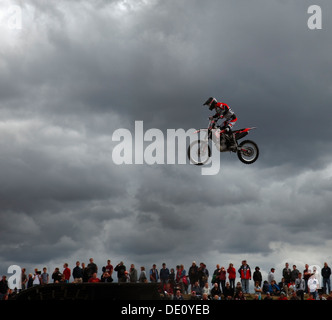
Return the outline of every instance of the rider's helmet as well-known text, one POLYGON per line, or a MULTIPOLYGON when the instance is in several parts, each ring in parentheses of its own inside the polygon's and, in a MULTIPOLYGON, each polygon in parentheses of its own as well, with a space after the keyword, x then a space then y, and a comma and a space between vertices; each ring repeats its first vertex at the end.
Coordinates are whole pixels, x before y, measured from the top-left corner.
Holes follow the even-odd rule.
POLYGON ((207 105, 209 106, 209 110, 213 110, 215 107, 217 103, 217 101, 214 97, 210 97, 203 105, 203 106, 207 105))

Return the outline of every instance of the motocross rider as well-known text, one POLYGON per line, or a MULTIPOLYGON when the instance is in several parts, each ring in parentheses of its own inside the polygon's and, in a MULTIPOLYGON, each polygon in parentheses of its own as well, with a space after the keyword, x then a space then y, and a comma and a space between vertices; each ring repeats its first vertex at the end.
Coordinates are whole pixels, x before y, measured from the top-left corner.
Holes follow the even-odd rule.
POLYGON ((231 147, 235 145, 234 137, 233 136, 232 132, 232 128, 235 124, 237 120, 236 116, 232 110, 226 103, 218 102, 215 97, 210 97, 203 105, 203 106, 207 105, 211 111, 215 109, 216 113, 214 116, 209 117, 210 120, 212 120, 212 124, 218 122, 219 119, 225 119, 221 128, 219 129, 224 130, 224 132, 228 137, 227 142, 228 140, 228 146, 231 147))

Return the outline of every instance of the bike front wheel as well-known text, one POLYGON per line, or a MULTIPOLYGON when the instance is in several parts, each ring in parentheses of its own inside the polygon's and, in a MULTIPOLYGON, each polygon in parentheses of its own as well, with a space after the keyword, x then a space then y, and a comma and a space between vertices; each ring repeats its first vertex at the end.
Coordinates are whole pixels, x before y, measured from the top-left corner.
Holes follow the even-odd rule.
POLYGON ((246 164, 251 164, 255 162, 258 158, 259 154, 259 149, 256 143, 250 140, 245 140, 247 141, 243 141, 239 146, 239 149, 237 154, 240 161, 246 164))
POLYGON ((210 159, 211 155, 211 149, 208 142, 206 141, 197 140, 190 144, 188 148, 188 157, 191 163, 195 164, 196 165, 202 165, 204 164, 210 159))

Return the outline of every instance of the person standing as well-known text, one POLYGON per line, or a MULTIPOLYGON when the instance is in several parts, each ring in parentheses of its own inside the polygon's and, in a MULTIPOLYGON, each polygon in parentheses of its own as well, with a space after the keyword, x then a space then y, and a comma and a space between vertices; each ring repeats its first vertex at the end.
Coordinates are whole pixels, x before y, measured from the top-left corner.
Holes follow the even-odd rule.
POLYGON ((98 268, 96 264, 94 262, 93 258, 90 258, 89 260, 89 264, 87 266, 87 271, 88 279, 92 277, 93 274, 98 272, 98 268))
POLYGON ((303 278, 305 282, 305 293, 306 293, 310 292, 308 290, 308 281, 309 279, 313 274, 309 268, 309 265, 307 264, 305 264, 305 268, 303 272, 303 278))
POLYGON ((8 293, 9 288, 7 278, 4 274, 2 277, 2 280, 0 282, 0 300, 4 300, 5 297, 8 293))
POLYGON ((80 262, 78 261, 77 260, 76 265, 73 269, 73 273, 72 274, 74 279, 74 283, 82 283, 83 281, 83 270, 80 266, 80 262))
POLYGON ((195 261, 193 261, 191 266, 190 267, 188 272, 189 278, 190 283, 191 287, 199 280, 198 271, 198 266, 197 266, 195 261))
POLYGON ((219 282, 220 282, 219 286, 221 286, 221 290, 224 291, 226 282, 226 271, 223 265, 220 270, 219 278, 219 282))
POLYGON ((140 275, 138 280, 139 282, 140 283, 145 283, 147 282, 147 278, 145 268, 144 266, 141 266, 140 270, 141 269, 140 275))
POLYGON ((29 273, 28 278, 27 285, 27 289, 32 288, 33 286, 33 274, 31 273, 29 273))
POLYGON ((209 274, 209 272, 207 268, 206 267, 205 263, 201 262, 200 265, 200 267, 198 269, 198 275, 200 287, 202 288, 204 287, 206 282, 208 282, 209 274))
POLYGON ((297 265, 293 265, 293 270, 291 272, 291 281, 295 282, 298 277, 299 271, 296 266, 297 265))
POLYGON ((137 270, 134 265, 135 264, 131 264, 131 266, 129 270, 129 275, 131 284, 132 283, 136 283, 138 279, 137 270))
POLYGON ((41 272, 36 268, 34 271, 35 271, 33 278, 33 286, 41 285, 39 284, 41 283, 40 276, 41 272))
POLYGON ((317 299, 317 295, 319 286, 319 282, 317 278, 316 279, 315 274, 314 274, 309 278, 308 282, 308 286, 309 292, 313 297, 315 301, 317 299))
POLYGON ((326 261, 324 264, 324 268, 322 268, 321 273, 321 274, 323 278, 323 291, 326 295, 326 289, 328 289, 327 293, 329 294, 331 291, 330 278, 331 274, 331 270, 326 261))
POLYGON ((26 288, 26 284, 28 280, 28 278, 26 274, 26 269, 24 268, 22 268, 21 279, 21 290, 25 290, 26 288))
POLYGON ((40 278, 41 280, 41 284, 44 285, 48 284, 49 282, 49 274, 47 273, 47 269, 45 266, 43 269, 43 273, 42 273, 40 278))
POLYGON ((253 279, 256 287, 256 282, 258 282, 259 287, 261 286, 262 282, 262 275, 260 271, 260 269, 257 265, 255 268, 255 272, 253 274, 253 279))
POLYGON ((290 283, 291 279, 291 271, 289 267, 289 263, 287 261, 285 264, 285 267, 282 272, 282 275, 285 280, 285 283, 288 285, 290 283))
POLYGON ((152 268, 150 270, 150 282, 154 283, 158 282, 159 278, 159 274, 157 268, 156 269, 156 264, 153 264, 152 268))
POLYGON ((64 263, 63 268, 64 266, 63 274, 65 277, 65 282, 68 283, 69 283, 69 282, 71 275, 71 271, 69 267, 68 268, 68 263, 64 263))
POLYGON ((217 264, 215 269, 211 280, 211 284, 214 285, 214 283, 217 283, 219 287, 220 285, 220 273, 221 271, 220 266, 221 265, 217 264))
POLYGON ((163 291, 164 291, 168 282, 169 278, 169 270, 166 266, 166 263, 163 263, 159 273, 160 277, 161 285, 163 291))
POLYGON ((118 282, 120 283, 122 282, 126 282, 126 278, 127 279, 125 274, 126 268, 122 260, 114 269, 114 271, 117 271, 118 282))
POLYGON ((249 265, 248 265, 246 260, 244 260, 243 259, 242 264, 238 270, 239 274, 240 274, 241 282, 244 293, 249 293, 249 280, 251 280, 251 270, 249 265))
POLYGON ((186 273, 186 269, 185 271, 184 266, 182 263, 177 270, 176 278, 176 282, 179 286, 181 290, 182 294, 183 293, 187 292, 188 288, 188 283, 186 273))
POLYGON ((88 282, 90 276, 89 269, 90 268, 86 267, 84 262, 82 262, 82 266, 83 280, 82 278, 83 282, 88 282))
POLYGON ((299 272, 298 277, 295 281, 295 285, 296 291, 297 296, 302 300, 304 300, 305 284, 305 282, 303 278, 302 277, 302 273, 300 273, 299 272))
POLYGON ((229 273, 228 279, 229 277, 229 283, 231 288, 234 289, 235 289, 236 270, 233 265, 233 263, 230 263, 228 268, 227 271, 228 275, 229 273))
POLYGON ((176 285, 176 276, 174 268, 170 268, 170 271, 168 283, 170 283, 172 288, 173 288, 173 291, 176 285))
POLYGON ((275 273, 274 275, 275 268, 271 268, 271 269, 268 275, 268 282, 270 285, 272 281, 275 281, 275 273))
POLYGON ((60 269, 56 267, 53 273, 52 274, 52 278, 54 283, 59 283, 61 279, 61 274, 59 270, 60 269))

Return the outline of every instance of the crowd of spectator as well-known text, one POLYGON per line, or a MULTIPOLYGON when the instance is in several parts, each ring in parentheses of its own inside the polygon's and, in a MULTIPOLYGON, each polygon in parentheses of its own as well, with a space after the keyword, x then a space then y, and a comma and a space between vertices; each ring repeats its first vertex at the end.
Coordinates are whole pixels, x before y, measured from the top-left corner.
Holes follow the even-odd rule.
MULTIPOLYGON (((75 266, 71 270, 66 262, 64 263, 62 272, 57 266, 51 274, 45 266, 41 272, 36 268, 33 273, 26 274, 25 268, 22 269, 21 282, 22 290, 35 286, 53 283, 95 283, 100 282, 111 283, 116 279, 120 283, 158 283, 159 292, 164 299, 179 300, 187 299, 196 300, 246 300, 248 296, 256 300, 269 300, 273 299, 284 300, 332 300, 332 295, 330 283, 331 270, 326 261, 319 274, 317 269, 310 270, 307 264, 301 273, 295 264, 290 268, 287 262, 282 271, 282 277, 279 282, 275 275, 275 268, 271 268, 266 279, 264 281, 259 266, 256 266, 253 272, 245 259, 236 270, 231 262, 227 268, 218 264, 213 272, 209 272, 204 262, 197 264, 194 260, 187 271, 182 264, 170 269, 163 262, 159 270, 155 263, 147 272, 142 265, 138 271, 133 263, 128 270, 123 261, 113 267, 110 259, 100 270, 91 257, 88 264, 77 261, 75 266), (254 282, 253 287, 249 293, 250 281, 254 282)), ((0 281, 0 300, 7 299, 17 294, 17 290, 9 290, 5 274, 0 281)))

